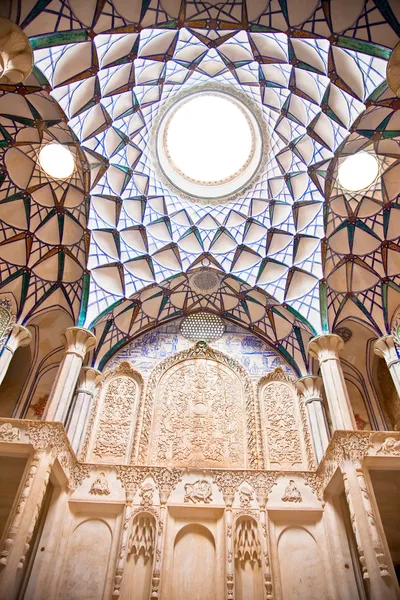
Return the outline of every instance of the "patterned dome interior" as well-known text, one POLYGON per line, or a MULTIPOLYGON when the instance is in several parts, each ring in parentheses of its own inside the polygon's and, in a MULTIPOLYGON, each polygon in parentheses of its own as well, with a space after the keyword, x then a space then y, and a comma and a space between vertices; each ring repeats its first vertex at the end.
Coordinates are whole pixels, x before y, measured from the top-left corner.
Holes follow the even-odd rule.
MULTIPOLYGON (((323 2, 282 0, 246 2, 108 1, 54 0, 50 2, 13 3, 7 16, 16 21, 29 37, 34 51, 35 70, 23 85, 0 87, 0 152, 1 291, 12 293, 20 320, 25 321, 51 305, 62 305, 80 325, 94 328, 98 338, 97 361, 104 361, 120 346, 145 329, 172 318, 201 310, 216 313, 247 327, 277 347, 294 366, 307 363, 305 347, 310 336, 333 329, 349 315, 371 325, 380 335, 390 330, 391 315, 399 303, 399 206, 398 201, 400 120, 399 101, 386 85, 386 63, 400 32, 397 0, 365 0, 323 2), (221 201, 194 198, 178 192, 161 173, 154 148, 156 127, 165 110, 185 94, 217 88, 241 100, 264 127, 263 160, 246 187, 221 201), (360 192, 349 192, 338 183, 338 169, 347 156, 363 150, 376 157, 380 175, 360 192), (39 150, 53 140, 69 146, 75 158, 76 170, 67 180, 57 180, 46 175, 37 160, 39 150)), ((211 127, 202 133, 210 146, 219 143, 218 133, 211 127)))

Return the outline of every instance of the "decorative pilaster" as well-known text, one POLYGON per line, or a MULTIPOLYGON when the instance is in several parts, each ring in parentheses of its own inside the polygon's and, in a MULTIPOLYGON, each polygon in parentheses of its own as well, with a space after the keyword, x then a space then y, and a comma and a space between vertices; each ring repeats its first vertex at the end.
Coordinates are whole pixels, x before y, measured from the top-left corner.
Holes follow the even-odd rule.
POLYGON ((82 367, 78 380, 77 388, 75 392, 75 396, 70 413, 67 428, 68 436, 72 447, 77 455, 83 441, 92 405, 93 398, 96 388, 102 377, 102 373, 96 369, 89 367, 82 367))
POLYGON ((7 565, 9 555, 13 546, 15 537, 18 531, 27 501, 31 492, 32 486, 38 467, 41 456, 44 452, 41 450, 35 450, 30 465, 29 470, 26 476, 20 498, 12 520, 5 538, 4 544, 0 552, 0 565, 7 565))
POLYGON ((90 350, 94 348, 96 343, 96 339, 93 333, 86 329, 78 327, 71 327, 63 331, 61 338, 65 348, 65 355, 60 365, 46 409, 44 416, 44 420, 51 421, 60 421, 65 423, 85 355, 90 350))
POLYGON ((273 600, 273 589, 271 568, 269 556, 270 555, 267 517, 266 512, 267 492, 259 485, 256 489, 256 493, 259 504, 260 518, 260 522, 262 533, 263 561, 264 582, 265 600, 273 600))
POLYGON ((320 366, 322 377, 330 411, 334 429, 345 430, 352 430, 356 429, 354 417, 339 357, 339 352, 343 347, 344 343, 342 338, 334 333, 312 338, 309 344, 308 350, 312 357, 318 359, 320 366))
POLYGON ((12 329, 9 337, 0 356, 0 385, 3 381, 15 352, 20 347, 27 346, 31 342, 32 336, 29 330, 25 327, 19 324, 15 324, 12 329))
POLYGON ((320 377, 308 375, 297 380, 296 385, 297 389, 304 398, 304 402, 306 406, 309 420, 314 449, 318 464, 321 460, 329 443, 329 432, 325 410, 321 393, 323 382, 320 377))
POLYGON ((227 600, 232 600, 234 597, 234 564, 233 559, 234 555, 233 548, 232 512, 233 496, 225 496, 226 508, 225 512, 226 528, 226 539, 227 561, 226 579, 227 590, 227 594, 226 596, 227 600))
POLYGON ((385 360, 394 383, 397 393, 400 399, 400 359, 398 355, 393 335, 385 335, 374 342, 374 353, 385 360))
POLYGON ((27 553, 28 553, 35 528, 37 522, 42 508, 43 502, 47 489, 53 464, 56 456, 51 456, 45 472, 43 480, 42 485, 34 511, 34 513, 29 527, 28 532, 22 554, 20 558, 19 563, 17 569, 23 569, 24 565, 27 553))
POLYGON ((127 499, 124 512, 124 519, 117 562, 114 580, 112 599, 120 598, 120 591, 122 580, 124 567, 126 559, 126 552, 128 541, 128 532, 132 514, 133 493, 127 492, 127 499))
POLYGON ((369 579, 369 576, 365 560, 364 551, 361 544, 361 540, 353 503, 352 497, 350 493, 350 490, 347 473, 342 473, 343 477, 346 498, 349 509, 351 523, 353 531, 355 536, 357 548, 358 555, 361 566, 363 579, 369 579))

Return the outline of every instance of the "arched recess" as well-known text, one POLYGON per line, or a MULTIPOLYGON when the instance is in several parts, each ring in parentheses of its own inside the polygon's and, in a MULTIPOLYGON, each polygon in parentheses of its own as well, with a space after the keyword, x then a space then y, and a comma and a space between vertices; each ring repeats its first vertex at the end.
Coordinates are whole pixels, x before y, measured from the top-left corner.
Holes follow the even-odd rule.
POLYGON ((137 427, 137 419, 139 408, 142 404, 144 384, 142 375, 128 362, 124 360, 115 369, 107 373, 100 383, 96 392, 80 458, 102 463, 129 463, 133 452, 135 434, 137 427))
POLYGON ((140 511, 133 517, 130 536, 128 541, 126 565, 124 571, 121 588, 121 596, 122 600, 148 600, 151 590, 151 585, 152 571, 156 542, 156 521, 155 517, 152 513, 140 511))
POLYGON ((109 525, 101 519, 87 519, 80 523, 74 530, 69 538, 67 554, 63 563, 63 573, 57 596, 61 600, 86 600, 90 598, 103 598, 106 583, 112 540, 112 535, 109 525))
POLYGON ((344 344, 343 348, 340 352, 340 359, 354 416, 358 429, 363 430, 374 430, 385 429, 385 416, 372 381, 371 372, 371 359, 374 355, 373 345, 378 336, 377 332, 372 326, 356 318, 348 318, 341 321, 333 332, 343 338, 344 344))
POLYGON ((261 559, 262 553, 259 532, 258 523, 253 517, 246 515, 242 515, 235 522, 234 548, 235 568, 235 596, 236 600, 246 600, 250 598, 253 600, 263 600, 263 588, 262 565, 261 559))
POLYGON ((323 567, 319 549, 316 541, 309 531, 301 527, 287 527, 281 534, 278 541, 278 551, 282 590, 283 597, 287 600, 296 600, 300 598, 306 598, 309 600, 320 600, 328 598, 324 577, 323 567))
POLYGON ((43 309, 26 323, 33 336, 30 346, 32 353, 32 362, 30 371, 24 379, 24 387, 13 416, 23 418, 41 418, 52 388, 58 368, 63 358, 65 350, 61 342, 61 334, 63 330, 75 324, 68 312, 62 308, 43 309))
POLYGON ((262 427, 262 436, 265 460, 264 468, 271 469, 304 469, 313 468, 315 461, 314 454, 305 407, 298 394, 294 385, 295 379, 286 374, 280 366, 273 371, 259 380, 258 387, 258 395, 262 427))
POLYGON ((149 378, 142 419, 138 460, 140 464, 156 464, 168 466, 204 467, 257 468, 262 466, 261 441, 259 435, 259 416, 254 397, 251 378, 239 362, 199 341, 195 346, 167 358, 156 366, 149 378))
POLYGON ((32 362, 32 354, 30 346, 17 348, 15 352, 3 381, 0 387, 0 417, 12 417, 17 404, 30 370, 32 362))
POLYGON ((169 579, 171 583, 169 598, 176 600, 185 600, 189 598, 193 600, 212 600, 216 599, 217 579, 217 556, 214 537, 208 528, 195 522, 183 527, 178 533, 174 541, 172 575, 169 579))

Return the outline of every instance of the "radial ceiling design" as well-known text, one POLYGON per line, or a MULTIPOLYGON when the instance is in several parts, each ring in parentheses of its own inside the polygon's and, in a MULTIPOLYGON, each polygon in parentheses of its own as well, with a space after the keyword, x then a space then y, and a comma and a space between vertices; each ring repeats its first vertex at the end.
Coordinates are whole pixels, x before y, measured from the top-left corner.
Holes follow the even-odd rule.
MULTIPOLYGON (((91 190, 89 268, 90 278, 85 275, 79 322, 89 324, 95 318, 102 345, 98 360, 142 328, 172 317, 175 313, 200 308, 227 313, 228 318, 238 319, 283 348, 282 330, 271 317, 271 308, 279 305, 292 328, 286 336, 289 350, 302 355, 305 334, 320 329, 320 299, 325 327, 337 323, 351 309, 365 302, 373 323, 381 330, 388 326, 391 289, 397 295, 392 225, 397 214, 396 193, 384 186, 376 214, 367 213, 365 195, 349 197, 329 182, 343 154, 365 145, 379 154, 382 173, 392 170, 397 154, 398 127, 394 113, 398 106, 385 87, 385 64, 400 32, 398 3, 394 0, 357 0, 351 3, 284 0, 221 3, 166 0, 134 3, 123 0, 110 2, 54 0, 46 3, 14 2, 10 16, 31 36, 38 77, 61 107, 89 165, 91 190), (224 85, 249 98, 263 115, 270 135, 268 161, 262 175, 248 192, 224 206, 195 206, 172 192, 157 178, 150 146, 150 132, 160 110, 180 92, 210 83, 224 85), (218 271, 222 284, 220 296, 194 294, 186 274, 205 267, 218 271), (232 281, 238 303, 232 308, 229 298, 232 281), (388 308, 383 318, 378 315, 380 302, 388 308), (381 144, 390 139, 393 143, 390 151, 381 144), (341 245, 345 230, 348 243, 341 245), (331 203, 323 210, 326 197, 331 203)), ((61 285, 75 313, 81 293, 82 279, 61 285), (76 285, 75 301, 65 286, 76 285)), ((59 288, 64 277, 60 266, 55 283, 59 288)), ((30 225, 25 235, 34 233, 30 225)), ((8 139, 3 147, 13 146, 8 139)), ((214 132, 208 132, 212 144, 214 132)))
POLYGON ((24 321, 35 311, 58 305, 66 309, 74 319, 78 318, 82 295, 82 277, 86 262, 88 236, 86 232, 89 180, 84 170, 85 157, 64 121, 62 113, 49 95, 43 90, 40 82, 32 75, 28 79, 22 95, 0 90, 0 270, 1 290, 13 294, 18 318, 24 321), (69 147, 75 158, 76 169, 68 179, 63 181, 52 179, 40 167, 37 160, 40 149, 49 142, 59 142, 69 147))
MULTIPOLYGON (((226 36, 212 31, 206 35, 184 28, 178 31, 143 30, 140 34, 132 33, 98 35, 91 41, 42 49, 35 52, 35 63, 53 88, 52 94, 69 118, 69 124, 88 155, 88 160, 100 165, 93 185, 89 227, 92 232, 88 266, 91 276, 87 323, 119 299, 126 298, 149 285, 213 260, 222 272, 234 274, 250 285, 262 288, 277 301, 287 303, 318 327, 319 315, 318 281, 322 275, 320 241, 323 236, 323 184, 318 165, 332 158, 375 89, 384 82, 386 62, 380 58, 330 44, 327 40, 290 38, 280 33, 250 33, 242 31, 226 36), (178 93, 211 82, 239 91, 248 96, 261 112, 270 132, 269 158, 261 178, 246 194, 223 206, 195 206, 179 197, 157 178, 150 140, 151 132, 160 109, 178 93)), ((214 143, 214 131, 208 131, 210 145, 214 143)))

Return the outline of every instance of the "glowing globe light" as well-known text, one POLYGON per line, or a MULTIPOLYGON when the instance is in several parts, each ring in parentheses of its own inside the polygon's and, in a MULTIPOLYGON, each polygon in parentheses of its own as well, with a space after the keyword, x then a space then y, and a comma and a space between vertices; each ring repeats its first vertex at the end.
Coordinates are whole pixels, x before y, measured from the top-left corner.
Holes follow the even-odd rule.
POLYGON ((69 148, 58 143, 49 143, 40 150, 39 155, 39 163, 43 170, 51 177, 57 179, 65 179, 72 175, 75 168, 75 163, 74 158, 69 148))
POLYGON ((360 152, 347 157, 338 168, 338 179, 340 184, 345 190, 352 191, 359 191, 365 189, 373 183, 379 174, 379 166, 377 160, 372 154, 365 152, 360 152))

